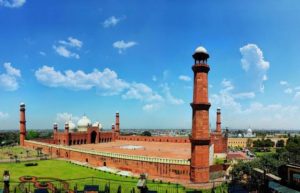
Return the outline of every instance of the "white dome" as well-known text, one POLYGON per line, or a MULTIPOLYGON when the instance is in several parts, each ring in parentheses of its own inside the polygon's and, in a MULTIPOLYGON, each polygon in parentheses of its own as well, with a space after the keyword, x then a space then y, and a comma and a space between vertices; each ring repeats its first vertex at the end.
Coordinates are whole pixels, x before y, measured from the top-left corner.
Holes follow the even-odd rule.
POLYGON ((84 116, 78 121, 77 125, 78 129, 78 131, 87 131, 87 129, 91 124, 91 120, 86 116, 84 116))
POLYGON ((207 49, 201 46, 200 46, 196 48, 195 53, 204 53, 208 54, 207 50, 205 50, 207 49))
POLYGON ((98 127, 100 130, 102 127, 102 126, 100 122, 95 122, 95 124, 94 122, 92 126, 94 127, 98 127))
POLYGON ((248 134, 252 134, 252 129, 250 127, 247 131, 248 134))
POLYGON ((74 132, 76 130, 76 126, 70 119, 67 123, 69 126, 69 130, 70 132, 74 132))

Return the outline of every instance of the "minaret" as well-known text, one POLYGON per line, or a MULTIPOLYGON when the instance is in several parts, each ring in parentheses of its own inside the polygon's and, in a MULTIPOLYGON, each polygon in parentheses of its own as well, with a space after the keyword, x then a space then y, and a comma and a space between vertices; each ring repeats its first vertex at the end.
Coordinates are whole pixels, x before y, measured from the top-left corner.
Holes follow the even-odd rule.
POLYGON ((116 130, 115 129, 115 125, 113 123, 112 125, 112 131, 116 130))
POLYGON ((65 144, 63 145, 69 145, 69 124, 67 121, 65 124, 65 144))
POLYGON ((191 157, 190 180, 195 183, 209 182, 209 148, 210 142, 209 119, 209 109, 211 105, 208 100, 208 73, 210 69, 209 65, 207 64, 207 60, 209 57, 209 55, 204 47, 198 47, 193 55, 195 63, 192 67, 194 74, 194 79, 193 102, 191 103, 192 111, 192 132, 190 142, 191 140, 191 157))
POLYGON ((24 142, 26 135, 26 124, 25 109, 25 105, 26 104, 22 103, 20 105, 20 145, 23 146, 24 146, 24 142))
POLYGON ((221 109, 219 108, 217 108, 217 112, 216 125, 216 131, 217 133, 221 133, 221 129, 222 131, 221 126, 221 109))
POLYGON ((53 125, 53 136, 54 144, 57 144, 57 135, 58 129, 58 125, 59 124, 55 123, 53 125))
POLYGON ((115 131, 117 135, 117 138, 120 134, 120 123, 119 116, 119 112, 116 112, 115 128, 115 131))
POLYGON ((59 124, 55 123, 53 125, 53 132, 56 133, 57 133, 58 129, 58 125, 59 124))

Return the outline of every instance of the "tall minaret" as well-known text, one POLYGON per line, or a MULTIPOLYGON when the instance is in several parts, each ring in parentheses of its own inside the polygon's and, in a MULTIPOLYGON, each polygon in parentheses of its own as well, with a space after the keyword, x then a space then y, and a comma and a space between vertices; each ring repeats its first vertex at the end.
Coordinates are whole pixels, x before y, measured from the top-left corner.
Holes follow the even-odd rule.
POLYGON ((221 129, 222 131, 221 126, 221 109, 219 108, 217 108, 217 112, 216 125, 216 131, 217 133, 221 133, 221 129))
POLYGON ((209 149, 210 141, 209 118, 209 109, 211 105, 208 100, 208 73, 210 69, 209 65, 207 64, 207 60, 209 57, 209 55, 204 47, 198 47, 193 55, 194 60, 194 64, 192 67, 194 74, 194 79, 193 102, 191 103, 192 111, 192 132, 190 142, 191 140, 191 159, 190 178, 192 182, 196 183, 205 182, 209 182, 209 149))
POLYGON ((116 112, 115 126, 115 130, 117 137, 117 139, 120 134, 120 123, 119 116, 119 112, 116 112))
POLYGON ((23 146, 24 146, 24 142, 26 135, 26 124, 25 109, 25 105, 26 104, 22 103, 20 105, 20 145, 23 146))
POLYGON ((69 124, 67 121, 65 124, 65 144, 62 145, 70 145, 69 140, 70 136, 69 138, 69 124))

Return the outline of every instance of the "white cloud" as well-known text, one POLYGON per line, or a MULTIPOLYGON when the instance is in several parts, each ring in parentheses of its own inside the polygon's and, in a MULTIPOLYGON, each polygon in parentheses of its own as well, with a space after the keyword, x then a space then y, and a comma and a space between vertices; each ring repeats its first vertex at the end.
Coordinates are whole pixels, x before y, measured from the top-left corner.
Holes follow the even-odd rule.
POLYGON ((104 69, 103 72, 99 71, 96 69, 89 73, 86 73, 80 70, 76 71, 68 70, 64 72, 57 71, 52 67, 46 66, 42 66, 44 67, 38 69, 35 73, 35 75, 38 81, 43 84, 50 87, 60 87, 67 88, 73 90, 88 90, 94 88, 98 89, 102 94, 107 95, 114 95, 119 93, 129 86, 126 82, 118 78, 117 74, 113 71, 107 68, 104 69))
POLYGON ((59 47, 53 46, 53 49, 60 55, 67 58, 74 58, 79 59, 80 57, 78 54, 74 53, 69 50, 64 46, 57 46, 59 47))
POLYGON ((76 124, 76 123, 79 119, 79 117, 78 116, 74 116, 73 114, 65 112, 61 112, 63 113, 58 113, 57 112, 56 117, 55 119, 58 123, 63 124, 68 121, 70 121, 70 120, 76 124))
POLYGON ((142 109, 145 111, 149 111, 147 112, 157 110, 160 108, 160 104, 154 103, 152 104, 148 104, 144 105, 142 109))
POLYGON ((280 81, 280 85, 284 86, 288 85, 288 82, 286 81, 282 81, 284 80, 280 81))
POLYGON ((18 89, 19 87, 18 79, 21 77, 21 72, 20 70, 15 68, 11 66, 11 63, 4 63, 3 65, 5 69, 6 72, 1 74, 0 75, 0 88, 2 88, 7 91, 14 91, 18 89))
POLYGON ((0 0, 0 6, 2 6, 10 8, 17 8, 21 7, 25 4, 26 0, 0 0))
POLYGON ((157 101, 163 101, 163 98, 158 94, 154 92, 151 88, 146 85, 142 83, 132 83, 129 88, 127 92, 124 94, 122 96, 123 99, 135 99, 148 102, 157 101))
POLYGON ((108 18, 103 22, 103 27, 106 28, 113 27, 117 25, 124 17, 122 18, 118 18, 114 16, 112 16, 108 18))
POLYGON ((46 56, 46 53, 42 51, 40 51, 39 54, 43 56, 46 56))
POLYGON ((228 79, 223 79, 221 83, 221 84, 224 89, 222 90, 227 91, 229 91, 234 89, 234 87, 231 81, 227 80, 228 79))
POLYGON ((178 78, 180 79, 178 80, 187 81, 191 81, 191 78, 188 76, 184 75, 180 75, 178 78))
POLYGON ((21 77, 21 73, 20 70, 15 68, 11 66, 11 63, 4 63, 4 67, 6 70, 7 74, 12 76, 21 77))
POLYGON ((166 102, 174 105, 179 105, 184 104, 184 101, 181 99, 175 97, 171 94, 170 87, 169 88, 168 84, 163 84, 162 87, 165 99, 166 102))
POLYGON ((44 66, 35 71, 35 76, 39 83, 49 87, 59 88, 57 87, 73 90, 89 90, 94 88, 101 95, 121 95, 122 98, 126 100, 132 99, 141 101, 144 105, 143 108, 144 110, 157 109, 165 103, 175 105, 179 105, 184 103, 184 101, 173 96, 168 85, 164 84, 161 88, 162 88, 161 94, 158 93, 144 83, 138 83, 134 82, 130 83, 126 81, 119 78, 118 77, 117 73, 107 68, 105 68, 102 72, 96 69, 89 73, 79 70, 77 71, 67 70, 63 72, 55 70, 54 67, 44 66))
POLYGON ((0 110, 0 120, 3 120, 8 118, 9 117, 8 113, 2 112, 0 110))
POLYGON ((118 49, 118 51, 120 54, 127 49, 136 45, 137 45, 137 42, 133 41, 126 42, 123 40, 119 40, 121 41, 117 41, 113 43, 113 47, 117 49, 118 49))
POLYGON ((66 46, 78 48, 81 48, 83 44, 82 41, 81 41, 77 39, 72 37, 68 37, 67 41, 63 40, 59 40, 59 43, 66 46))
POLYGON ((242 56, 241 63, 242 67, 246 72, 251 73, 253 77, 255 77, 254 81, 258 83, 258 87, 261 92, 264 92, 264 82, 268 79, 267 74, 267 72, 270 67, 270 63, 264 59, 263 53, 261 49, 255 44, 248 44, 240 48, 240 52, 242 56))
POLYGON ((238 93, 233 95, 234 98, 241 99, 250 99, 255 98, 255 93, 253 92, 244 92, 242 93, 238 93))
POLYGON ((152 77, 152 81, 156 82, 157 80, 157 78, 154 74, 152 77))
POLYGON ((284 91, 284 93, 288 94, 292 94, 293 92, 294 91, 290 88, 286 88, 284 91))
POLYGON ((300 98, 300 92, 296 92, 294 96, 295 101, 296 100, 299 100, 300 98))
POLYGON ((59 40, 57 44, 58 45, 53 45, 53 48, 56 52, 58 54, 61 56, 68 58, 73 58, 78 59, 81 57, 77 53, 72 50, 76 49, 78 49, 77 50, 81 48, 83 44, 82 41, 81 41, 77 39, 69 36, 67 40, 59 40))

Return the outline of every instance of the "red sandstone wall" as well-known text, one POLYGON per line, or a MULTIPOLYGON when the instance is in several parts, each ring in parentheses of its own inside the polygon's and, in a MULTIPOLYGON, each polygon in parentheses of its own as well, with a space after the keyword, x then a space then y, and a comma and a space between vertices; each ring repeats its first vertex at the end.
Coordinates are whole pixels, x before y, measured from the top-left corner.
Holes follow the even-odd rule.
POLYGON ((86 153, 77 152, 54 147, 47 147, 46 145, 34 144, 29 141, 25 141, 24 146, 28 148, 36 149, 37 147, 41 147, 43 152, 49 154, 53 157, 65 158, 67 159, 74 160, 82 162, 86 162, 94 166, 104 166, 118 168, 122 170, 132 171, 134 173, 148 173, 152 177, 162 177, 179 179, 184 180, 189 180, 190 169, 190 165, 181 165, 175 164, 157 163, 144 161, 130 160, 118 158, 107 157, 98 155, 94 155, 86 153))
POLYGON ((96 131, 97 135, 95 144, 96 143, 102 143, 114 141, 113 140, 114 133, 110 131, 102 131, 98 132, 97 129, 94 128, 90 128, 88 132, 77 132, 66 134, 68 133, 62 132, 58 132, 54 133, 54 137, 53 142, 54 144, 73 145, 82 144, 86 144, 90 143, 91 137, 91 132, 96 131), (69 141, 69 142, 67 141, 68 139, 69 141), (69 138, 68 136, 69 134, 69 138))
POLYGON ((153 141, 154 142, 164 142, 181 143, 190 143, 190 141, 188 137, 179 137, 161 136, 128 136, 120 136, 119 135, 118 140, 136 141, 145 141, 149 142, 153 141))
POLYGON ((227 138, 226 138, 221 134, 223 133, 219 133, 213 132, 215 133, 211 133, 211 143, 215 144, 214 145, 214 153, 226 153, 227 151, 227 138))

